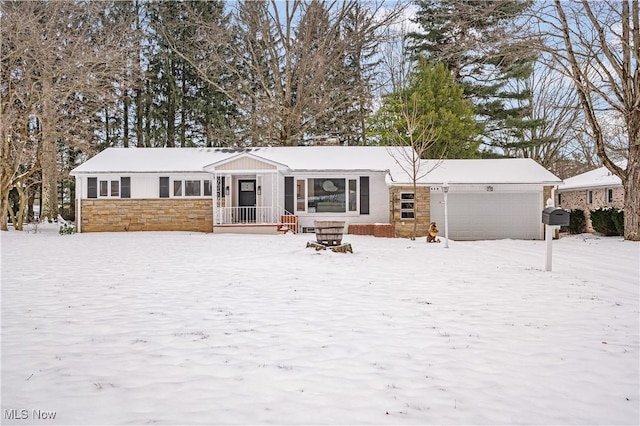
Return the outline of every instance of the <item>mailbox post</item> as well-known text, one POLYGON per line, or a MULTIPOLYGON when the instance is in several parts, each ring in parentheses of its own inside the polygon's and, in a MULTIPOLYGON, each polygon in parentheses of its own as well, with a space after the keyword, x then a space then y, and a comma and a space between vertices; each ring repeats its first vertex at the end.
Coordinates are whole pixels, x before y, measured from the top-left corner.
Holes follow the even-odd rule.
POLYGON ((547 200, 546 207, 542 212, 542 221, 545 225, 546 255, 545 270, 552 271, 552 246, 553 234, 556 227, 569 225, 570 217, 569 212, 559 208, 555 208, 553 205, 553 201, 551 198, 547 200))

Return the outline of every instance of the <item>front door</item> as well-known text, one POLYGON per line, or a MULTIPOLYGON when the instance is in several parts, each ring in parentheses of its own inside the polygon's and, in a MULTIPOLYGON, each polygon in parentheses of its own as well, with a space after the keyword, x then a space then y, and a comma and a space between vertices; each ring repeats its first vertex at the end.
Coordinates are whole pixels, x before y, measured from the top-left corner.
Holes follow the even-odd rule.
POLYGON ((240 222, 246 223, 247 222, 255 223, 256 215, 256 179, 251 180, 238 180, 238 204, 240 212, 240 222))

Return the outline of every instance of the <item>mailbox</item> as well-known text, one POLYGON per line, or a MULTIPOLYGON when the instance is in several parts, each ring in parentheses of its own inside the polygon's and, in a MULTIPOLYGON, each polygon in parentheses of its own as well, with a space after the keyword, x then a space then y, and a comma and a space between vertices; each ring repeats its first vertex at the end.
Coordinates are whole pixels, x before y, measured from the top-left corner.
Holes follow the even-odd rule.
POLYGON ((542 212, 542 223, 552 226, 568 226, 570 222, 570 213, 567 211, 559 208, 551 207, 546 207, 542 212))

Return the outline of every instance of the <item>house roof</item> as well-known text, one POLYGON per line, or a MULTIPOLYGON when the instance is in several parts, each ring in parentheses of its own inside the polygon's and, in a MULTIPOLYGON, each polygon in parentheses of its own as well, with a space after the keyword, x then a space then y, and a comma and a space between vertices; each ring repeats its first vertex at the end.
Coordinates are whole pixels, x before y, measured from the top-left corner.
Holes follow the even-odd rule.
MULTIPOLYGON (((406 184, 411 182, 410 176, 406 171, 408 163, 405 158, 411 157, 412 149, 407 147, 361 146, 346 147, 342 146, 314 146, 302 147, 212 148, 109 148, 99 153, 72 171, 71 175, 95 173, 201 172, 245 155, 282 165, 292 171, 371 171, 390 172, 390 184, 406 184)), ((485 159, 481 160, 421 160, 421 172, 431 170, 417 182, 422 185, 441 184, 445 182, 452 184, 477 184, 522 183, 559 184, 561 180, 531 159, 485 159)))
MULTIPOLYGON (((417 182, 424 185, 436 185, 445 183, 462 185, 467 184, 546 184, 557 185, 562 181, 532 159, 524 158, 506 159, 455 159, 438 161, 434 160, 424 160, 421 165, 420 173, 429 172, 417 182)), ((412 181, 404 171, 396 177, 392 173, 392 179, 398 183, 412 181)))
MULTIPOLYGON (((377 146, 355 147, 333 146, 314 146, 312 147, 262 147, 241 149, 227 148, 108 148, 74 169, 70 174, 141 172, 202 172, 205 166, 222 163, 243 153, 287 166, 292 170, 300 171, 333 170, 350 170, 387 171, 395 163, 387 148, 377 146)), ((406 148, 389 148, 402 150, 406 148)))
POLYGON ((612 174, 605 166, 580 174, 570 178, 565 179, 563 184, 559 185, 558 189, 561 191, 592 188, 597 187, 605 187, 620 186, 622 185, 621 180, 618 176, 612 174))

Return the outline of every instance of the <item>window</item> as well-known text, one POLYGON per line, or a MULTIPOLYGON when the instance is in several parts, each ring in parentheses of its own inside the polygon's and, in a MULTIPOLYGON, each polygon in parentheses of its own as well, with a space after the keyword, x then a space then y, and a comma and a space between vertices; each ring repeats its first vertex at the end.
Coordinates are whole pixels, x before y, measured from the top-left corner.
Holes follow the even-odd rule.
POLYGON ((200 196, 201 194, 201 181, 197 180, 186 180, 185 183, 185 196, 200 196))
POLYGON ((345 179, 331 178, 312 179, 312 178, 308 180, 308 209, 309 213, 342 213, 346 212, 346 184, 345 179))
POLYGON ((93 177, 95 178, 88 178, 87 197, 88 198, 97 198, 97 178, 93 177))
POLYGON ((607 189, 606 190, 606 202, 608 203, 612 203, 613 201, 613 189, 609 188, 607 189))
POLYGON ((178 180, 174 181, 174 196, 182 196, 182 182, 181 180, 178 180))
POLYGON ((131 197, 130 190, 130 177, 122 177, 120 186, 121 190, 121 198, 129 198, 131 197))
POLYGON ((355 180, 349 180, 349 211, 357 211, 357 181, 355 180))
POLYGON ((305 200, 306 196, 305 187, 305 181, 303 180, 297 180, 296 187, 297 212, 298 211, 305 211, 305 200))
POLYGON ((400 193, 400 207, 401 219, 414 219, 414 204, 415 200, 414 193, 400 193))
POLYGON ((162 198, 169 198, 169 177, 160 177, 159 182, 159 197, 162 198))
POLYGON ((586 196, 586 200, 587 204, 592 204, 593 202, 593 191, 591 190, 587 190, 586 196))
POLYGON ((558 194, 557 203, 558 201, 558 206, 561 206, 562 202, 562 194, 558 194))
POLYGON ((119 197, 120 182, 118 181, 111 181, 110 190, 110 195, 113 197, 119 197))
POLYGON ((100 194, 99 192, 100 197, 107 197, 108 195, 108 181, 100 181, 100 194))
POLYGON ((204 190, 203 195, 206 196, 211 196, 212 194, 212 184, 211 180, 205 180, 204 183, 204 190))

